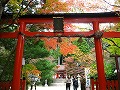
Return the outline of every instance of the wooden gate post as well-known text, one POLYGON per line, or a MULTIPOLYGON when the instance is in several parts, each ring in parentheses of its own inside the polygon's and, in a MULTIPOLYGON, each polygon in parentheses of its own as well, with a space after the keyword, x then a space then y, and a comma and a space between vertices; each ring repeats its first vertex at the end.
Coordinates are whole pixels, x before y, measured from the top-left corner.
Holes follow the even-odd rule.
POLYGON ((21 75, 22 61, 24 46, 24 35, 23 34, 25 30, 26 24, 24 22, 20 22, 20 24, 18 38, 16 49, 16 53, 14 65, 13 77, 12 84, 12 90, 20 90, 20 81, 21 75))
MULTIPOLYGON (((95 44, 96 58, 97 66, 98 78, 99 86, 99 90, 106 90, 106 81, 105 77, 104 64, 102 51, 101 38, 96 38, 95 36, 94 40, 95 44)), ((99 22, 95 22, 94 20, 93 24, 93 28, 94 32, 98 31, 99 29, 99 22)))

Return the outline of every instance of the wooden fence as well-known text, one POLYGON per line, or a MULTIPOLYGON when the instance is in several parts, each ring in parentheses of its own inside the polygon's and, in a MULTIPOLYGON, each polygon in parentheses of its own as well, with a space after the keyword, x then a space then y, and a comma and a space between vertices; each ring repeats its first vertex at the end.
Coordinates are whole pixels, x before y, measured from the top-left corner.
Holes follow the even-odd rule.
MULTIPOLYGON (((106 90, 118 90, 118 80, 106 80, 106 90)), ((96 79, 91 79, 91 90, 99 90, 99 81, 97 79, 95 80, 96 79)))
MULTIPOLYGON (((11 90, 12 82, 10 81, 6 82, 0 82, 0 90, 11 90)), ((26 90, 26 80, 21 80, 21 85, 20 90, 26 90)))

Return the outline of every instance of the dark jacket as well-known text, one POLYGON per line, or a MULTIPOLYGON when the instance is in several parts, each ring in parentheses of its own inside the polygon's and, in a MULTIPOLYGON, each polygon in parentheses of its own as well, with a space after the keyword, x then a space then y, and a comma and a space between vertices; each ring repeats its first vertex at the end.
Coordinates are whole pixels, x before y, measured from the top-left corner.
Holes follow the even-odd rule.
POLYGON ((73 82, 73 86, 78 87, 78 79, 75 79, 74 77, 73 82))

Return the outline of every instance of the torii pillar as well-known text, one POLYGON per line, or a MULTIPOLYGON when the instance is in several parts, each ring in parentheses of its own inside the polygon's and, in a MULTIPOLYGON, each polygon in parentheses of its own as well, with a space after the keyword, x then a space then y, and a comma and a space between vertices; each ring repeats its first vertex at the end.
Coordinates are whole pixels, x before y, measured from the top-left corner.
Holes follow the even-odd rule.
MULTIPOLYGON (((101 38, 96 38, 95 36, 94 41, 95 45, 96 57, 97 69, 98 75, 99 89, 100 90, 106 90, 106 81, 105 77, 104 64, 102 51, 101 38)), ((93 24, 93 28, 94 32, 98 31, 99 29, 99 22, 98 21, 94 21, 93 24)))
POLYGON ((17 39, 19 40, 17 40, 16 53, 14 67, 13 76, 12 85, 11 89, 12 87, 12 90, 20 90, 20 81, 21 75, 22 61, 23 54, 24 48, 24 35, 21 33, 24 33, 26 25, 24 22, 20 22, 19 32, 18 35, 17 39))

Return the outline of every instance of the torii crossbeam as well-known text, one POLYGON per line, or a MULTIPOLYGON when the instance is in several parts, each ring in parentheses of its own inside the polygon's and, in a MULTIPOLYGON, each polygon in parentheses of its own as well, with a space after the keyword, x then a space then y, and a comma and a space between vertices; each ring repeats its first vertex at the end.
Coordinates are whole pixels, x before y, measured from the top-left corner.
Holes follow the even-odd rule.
MULTIPOLYGON (((119 12, 106 12, 104 13, 65 13, 59 14, 61 13, 49 14, 31 15, 25 15, 18 18, 20 19, 17 20, 20 26, 19 25, 19 30, 14 32, 8 32, 0 33, 0 38, 16 38, 19 40, 17 41, 16 56, 14 66, 13 80, 12 83, 12 90, 20 90, 20 80, 22 64, 22 59, 24 47, 24 37, 33 37, 37 35, 37 36, 44 37, 57 37, 60 33, 61 37, 65 37, 69 36, 74 37, 78 37, 75 35, 81 35, 81 34, 87 37, 88 36, 95 34, 98 30, 99 32, 99 24, 102 23, 116 23, 120 22, 120 19, 117 13, 119 12), (93 25, 93 30, 92 30, 88 32, 31 32, 26 30, 26 24, 46 23, 50 23, 53 22, 53 17, 63 17, 64 19, 64 23, 92 23, 93 25)), ((96 56, 97 68, 98 74, 99 86, 99 90, 106 90, 106 80, 105 76, 104 65, 102 53, 101 38, 120 38, 120 32, 104 32, 103 30, 103 34, 102 37, 98 38, 94 37, 96 56)))

